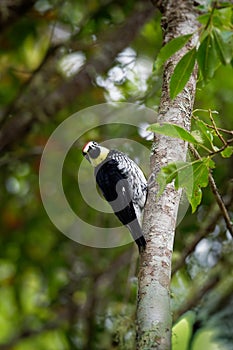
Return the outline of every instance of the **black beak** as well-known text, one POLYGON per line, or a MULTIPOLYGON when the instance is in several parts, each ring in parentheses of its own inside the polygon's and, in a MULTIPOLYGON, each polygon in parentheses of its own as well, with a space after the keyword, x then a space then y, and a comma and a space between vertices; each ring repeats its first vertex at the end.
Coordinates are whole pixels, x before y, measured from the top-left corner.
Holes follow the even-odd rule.
POLYGON ((84 157, 90 162, 90 159, 88 153, 82 152, 84 157))

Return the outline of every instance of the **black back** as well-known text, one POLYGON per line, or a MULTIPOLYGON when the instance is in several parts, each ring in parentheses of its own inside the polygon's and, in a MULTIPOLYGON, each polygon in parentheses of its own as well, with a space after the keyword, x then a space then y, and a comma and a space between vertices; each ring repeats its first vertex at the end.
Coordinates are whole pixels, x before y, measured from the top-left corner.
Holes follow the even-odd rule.
POLYGON ((121 222, 126 225, 136 219, 136 216, 132 201, 131 195, 131 191, 126 176, 122 173, 118 167, 117 161, 113 159, 109 159, 99 166, 95 170, 96 181, 103 194, 105 198, 110 204, 114 212, 121 222))

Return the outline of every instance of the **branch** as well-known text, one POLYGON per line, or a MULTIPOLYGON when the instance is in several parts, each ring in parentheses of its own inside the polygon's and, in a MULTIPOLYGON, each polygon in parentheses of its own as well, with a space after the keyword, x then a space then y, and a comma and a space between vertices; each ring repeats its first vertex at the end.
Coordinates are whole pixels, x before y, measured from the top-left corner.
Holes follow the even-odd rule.
POLYGON ((218 137, 222 142, 225 147, 227 147, 227 144, 225 140, 222 136, 219 131, 212 115, 211 110, 209 110, 209 117, 212 123, 212 125, 218 137))
POLYGON ((218 190, 213 177, 210 173, 209 175, 209 179, 210 185, 212 192, 214 195, 221 211, 226 224, 226 226, 233 238, 233 226, 232 222, 225 205, 218 190))
POLYGON ((220 153, 226 149, 226 147, 233 143, 233 138, 230 139, 226 140, 225 139, 225 143, 224 146, 223 146, 216 151, 209 152, 210 157, 211 155, 215 155, 219 153, 220 153))
POLYGON ((97 75, 106 72, 112 65, 117 54, 130 44, 144 24, 154 15, 154 10, 150 2, 139 2, 141 9, 136 8, 132 14, 123 25, 116 29, 107 36, 101 47, 94 55, 72 79, 61 84, 56 90, 42 98, 37 96, 41 94, 37 86, 37 92, 33 92, 33 102, 35 106, 31 107, 30 105, 20 109, 15 115, 6 122, 2 128, 0 136, 0 151, 7 150, 14 142, 19 140, 31 127, 37 121, 43 119, 43 116, 52 116, 60 110, 77 100, 79 96, 87 90, 91 86, 97 75))
MULTIPOLYGON (((186 258, 193 252, 197 244, 205 237, 210 233, 213 232, 217 223, 222 216, 222 213, 218 206, 218 210, 217 211, 212 208, 210 208, 209 213, 210 213, 207 217, 207 222, 204 223, 197 233, 195 233, 195 236, 193 240, 189 245, 184 247, 182 251, 182 253, 179 259, 175 263, 172 269, 172 277, 185 263, 186 258)), ((232 204, 233 198, 233 187, 229 186, 230 188, 226 191, 230 191, 230 195, 227 199, 225 203, 226 208, 228 209, 228 207, 232 204)))
MULTIPOLYGON (((218 190, 213 177, 210 172, 209 174, 209 181, 212 192, 214 195, 216 199, 216 201, 221 211, 226 224, 226 226, 233 238, 233 226, 232 222, 225 205, 218 190)), ((189 146, 192 153, 196 159, 201 159, 201 157, 195 148, 190 144, 189 146)))

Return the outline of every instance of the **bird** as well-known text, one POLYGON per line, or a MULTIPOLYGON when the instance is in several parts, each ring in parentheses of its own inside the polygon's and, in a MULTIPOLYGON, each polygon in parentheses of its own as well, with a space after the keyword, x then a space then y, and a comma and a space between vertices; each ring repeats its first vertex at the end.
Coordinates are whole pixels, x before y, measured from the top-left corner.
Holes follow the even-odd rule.
POLYGON ((82 149, 82 154, 90 163, 94 168, 94 173, 96 180, 96 182, 105 199, 111 206, 115 214, 118 218, 129 230, 138 247, 140 254, 146 249, 146 241, 141 228, 144 208, 146 203, 148 190, 146 178, 143 172, 138 165, 123 152, 113 149, 109 149, 100 145, 95 141, 89 141, 82 149))

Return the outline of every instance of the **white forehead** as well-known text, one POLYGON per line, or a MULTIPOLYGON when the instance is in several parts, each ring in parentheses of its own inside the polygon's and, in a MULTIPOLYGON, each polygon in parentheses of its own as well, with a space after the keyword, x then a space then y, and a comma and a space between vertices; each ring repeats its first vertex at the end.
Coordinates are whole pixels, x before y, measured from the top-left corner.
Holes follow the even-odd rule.
POLYGON ((83 152, 87 153, 88 152, 90 148, 93 148, 99 145, 94 141, 89 141, 83 148, 83 152))

